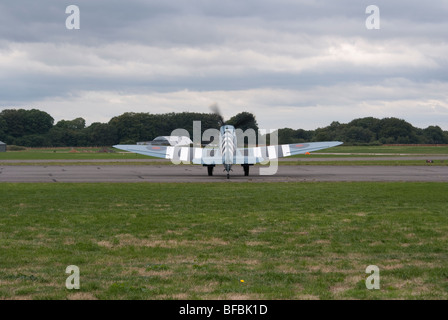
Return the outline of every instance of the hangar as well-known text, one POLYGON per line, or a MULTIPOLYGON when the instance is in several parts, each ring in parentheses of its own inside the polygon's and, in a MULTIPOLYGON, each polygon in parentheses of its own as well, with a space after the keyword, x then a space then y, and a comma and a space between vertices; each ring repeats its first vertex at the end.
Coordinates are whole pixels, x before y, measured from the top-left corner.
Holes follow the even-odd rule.
POLYGON ((4 142, 0 141, 0 152, 6 152, 6 144, 4 142))

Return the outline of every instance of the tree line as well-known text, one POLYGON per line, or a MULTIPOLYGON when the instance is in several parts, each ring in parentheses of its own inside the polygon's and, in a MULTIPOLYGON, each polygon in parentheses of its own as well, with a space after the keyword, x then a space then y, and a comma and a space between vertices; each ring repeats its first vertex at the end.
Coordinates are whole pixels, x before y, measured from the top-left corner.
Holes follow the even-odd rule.
MULTIPOLYGON (((85 119, 80 117, 72 120, 61 120, 55 123, 54 118, 46 112, 35 109, 28 110, 22 109, 6 109, 0 112, 0 140, 10 145, 29 147, 70 147, 111 146, 117 144, 133 144, 139 141, 149 141, 158 136, 170 135, 173 130, 180 128, 187 130, 193 137, 193 121, 201 121, 201 131, 211 128, 219 129, 221 119, 219 115, 212 113, 200 113, 188 112, 159 114, 127 112, 113 118, 107 123, 94 122, 87 127, 85 119)), ((443 131, 439 126, 430 126, 424 129, 416 128, 406 121, 395 118, 378 119, 370 117, 353 120, 346 124, 332 122, 329 126, 312 130, 284 128, 278 130, 278 136, 280 144, 297 142, 338 140, 350 145, 361 144, 365 145, 392 144, 448 144, 448 131, 443 131)), ((226 123, 235 125, 244 130, 251 128, 258 132, 258 125, 254 114, 247 112, 241 112, 229 119, 226 123)))
MULTIPOLYGON (((173 130, 181 128, 187 130, 193 138, 193 121, 200 121, 202 132, 211 128, 219 129, 221 120, 219 115, 212 113, 196 113, 192 112, 157 114, 127 112, 113 118, 107 123, 96 122, 86 126, 86 120, 80 117, 72 120, 61 120, 56 123, 51 115, 43 111, 35 109, 30 110, 20 109, 5 109, 0 114, 0 140, 10 145, 29 147, 76 147, 109 146, 117 144, 134 144, 139 141, 150 141, 159 136, 169 136, 173 130)), ((241 112, 230 119, 225 123, 232 124, 242 124, 241 129, 245 130, 249 127, 258 130, 255 116, 247 112, 241 112)))
POLYGON ((448 144, 448 131, 444 131, 438 126, 430 126, 424 129, 417 128, 404 120, 392 117, 388 118, 379 119, 372 117, 366 117, 353 120, 345 125, 335 121, 328 126, 314 130, 293 129, 285 128, 279 130, 279 140, 282 143, 287 143, 311 141, 331 141, 336 140, 344 142, 345 145, 371 145, 394 144, 448 144))

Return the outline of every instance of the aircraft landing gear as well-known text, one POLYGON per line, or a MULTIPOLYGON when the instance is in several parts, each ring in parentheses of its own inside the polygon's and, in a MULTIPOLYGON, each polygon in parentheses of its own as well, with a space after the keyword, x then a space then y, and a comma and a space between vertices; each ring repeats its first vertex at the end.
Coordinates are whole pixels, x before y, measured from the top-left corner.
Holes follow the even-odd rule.
POLYGON ((243 164, 242 167, 243 165, 244 172, 244 176, 249 176, 249 169, 250 165, 248 164, 243 164))
POLYGON ((227 173, 227 179, 230 179, 230 171, 233 171, 231 168, 232 165, 225 164, 224 167, 224 171, 228 172, 227 173))
POLYGON ((213 173, 214 165, 205 165, 207 166, 208 176, 213 176, 213 173))

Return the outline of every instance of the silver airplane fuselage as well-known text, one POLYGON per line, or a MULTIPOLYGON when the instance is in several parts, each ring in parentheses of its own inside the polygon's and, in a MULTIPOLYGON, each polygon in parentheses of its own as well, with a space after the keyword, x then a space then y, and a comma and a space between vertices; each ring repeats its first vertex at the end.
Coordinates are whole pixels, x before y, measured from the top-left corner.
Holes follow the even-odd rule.
POLYGON ((229 173, 234 162, 234 158, 237 147, 237 141, 236 132, 234 127, 230 125, 225 125, 220 128, 219 145, 220 150, 223 158, 223 162, 225 170, 229 175, 229 173))

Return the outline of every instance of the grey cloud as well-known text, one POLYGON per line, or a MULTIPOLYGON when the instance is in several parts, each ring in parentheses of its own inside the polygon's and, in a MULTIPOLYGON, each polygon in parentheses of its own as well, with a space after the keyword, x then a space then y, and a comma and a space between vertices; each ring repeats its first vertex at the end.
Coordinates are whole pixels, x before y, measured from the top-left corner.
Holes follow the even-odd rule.
MULTIPOLYGON (((364 11, 371 1, 344 0, 336 1, 291 1, 287 0, 275 1, 252 0, 244 1, 231 0, 225 1, 168 1, 155 1, 81 0, 75 1, 43 0, 39 1, 24 0, 0 4, 1 38, 13 41, 84 41, 88 42, 133 41, 145 43, 170 42, 176 44, 186 44, 191 42, 204 43, 236 38, 245 33, 245 27, 291 33, 355 35, 365 35, 364 23, 366 16, 364 11), (82 26, 79 33, 83 37, 77 38, 65 30, 65 7, 75 3, 81 8, 82 26), (238 33, 226 34, 226 29, 233 26, 239 27, 238 33)), ((383 21, 405 34, 422 25, 434 29, 445 24, 448 8, 444 1, 432 1, 431 5, 418 1, 393 1, 377 0, 376 3, 381 9, 383 21)), ((389 32, 384 29, 383 36, 389 32)))
MULTIPOLYGON (((364 23, 367 16, 364 11, 371 1, 345 0, 333 1, 289 0, 205 1, 201 0, 175 1, 62 0, 24 0, 1 2, 0 8, 0 106, 23 105, 35 102, 64 99, 68 102, 79 92, 111 92, 144 96, 150 93, 167 93, 188 90, 199 92, 229 91, 229 96, 234 97, 237 91, 254 90, 269 90, 307 92, 306 99, 299 100, 300 95, 288 93, 288 106, 317 106, 337 100, 347 104, 347 115, 359 101, 373 101, 367 89, 377 85, 385 88, 392 82, 397 94, 392 95, 386 90, 375 90, 376 101, 394 101, 419 98, 407 89, 410 83, 414 86, 422 85, 428 91, 416 90, 427 100, 435 100, 444 105, 447 97, 437 91, 444 87, 430 86, 431 90, 424 84, 447 83, 448 49, 446 38, 448 7, 446 1, 433 1, 429 4, 419 1, 373 1, 381 10, 381 30, 372 31, 366 30, 364 23), (81 8, 81 30, 70 31, 65 28, 65 8, 73 3, 81 8), (357 95, 344 91, 344 86, 359 91, 357 95)), ((271 100, 272 107, 280 105, 271 100)))

